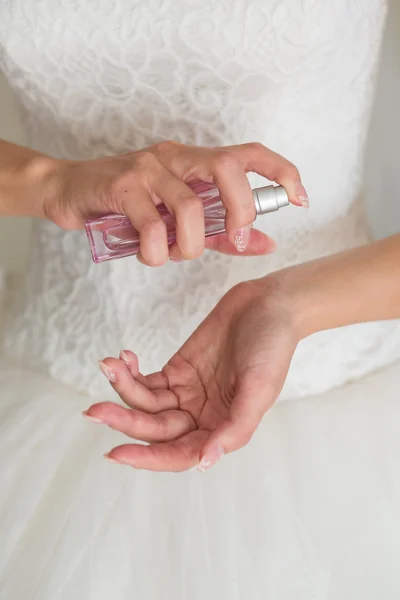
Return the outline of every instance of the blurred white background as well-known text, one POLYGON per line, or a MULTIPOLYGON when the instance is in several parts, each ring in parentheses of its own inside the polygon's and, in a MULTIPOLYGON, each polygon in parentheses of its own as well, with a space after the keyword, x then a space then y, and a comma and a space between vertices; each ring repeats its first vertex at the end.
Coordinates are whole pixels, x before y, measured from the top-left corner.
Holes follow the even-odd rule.
MULTIPOLYGON (((5 265, 14 270, 21 271, 24 267, 27 255, 27 250, 29 242, 30 228, 31 223, 29 219, 5 217, 0 218, 0 266, 5 265)), ((24 144, 24 131, 19 119, 18 114, 13 97, 4 79, 0 73, 0 138, 24 144)))
POLYGON ((371 229, 376 236, 380 237, 400 231, 400 189, 398 175, 400 164, 400 13, 400 0, 391 0, 390 9, 382 51, 380 70, 377 84, 376 99, 369 135, 369 139, 366 156, 364 184, 366 203, 371 229))
MULTIPOLYGON (((391 4, 384 43, 376 96, 376 101, 373 113, 366 156, 365 185, 364 184, 367 210, 372 230, 377 237, 400 231, 400 188, 398 174, 400 159, 400 124, 399 109, 400 87, 400 2, 393 0, 391 4)), ((27 256, 31 223, 29 219, 0 218, 0 266, 5 265, 13 270, 19 271, 23 270, 27 256)), ((5 81, 0 74, 0 138, 24 144, 24 133, 12 95, 5 81)))

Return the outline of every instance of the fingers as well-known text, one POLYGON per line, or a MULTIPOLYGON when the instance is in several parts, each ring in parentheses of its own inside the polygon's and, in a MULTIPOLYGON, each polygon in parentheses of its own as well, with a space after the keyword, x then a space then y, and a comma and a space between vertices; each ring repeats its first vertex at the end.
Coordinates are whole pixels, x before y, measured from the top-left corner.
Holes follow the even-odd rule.
POLYGON ((286 189, 290 202, 298 206, 308 207, 309 202, 307 193, 301 182, 301 178, 298 169, 290 162, 282 156, 278 154, 258 143, 249 143, 230 147, 231 152, 237 156, 241 162, 246 172, 254 172, 270 180, 278 183, 286 189))
POLYGON ((139 370, 139 362, 138 358, 136 354, 129 350, 122 350, 119 357, 124 363, 132 377, 137 377, 140 375, 139 370))
POLYGON ((165 373, 161 371, 157 372, 144 376, 140 374, 141 379, 141 383, 151 390, 156 390, 160 391, 164 389, 167 390, 169 389, 167 379, 165 373))
POLYGON ((122 204, 123 210, 129 219, 133 226, 139 232, 140 248, 140 257, 142 261, 149 266, 160 266, 168 260, 169 256, 167 233, 166 225, 155 205, 149 192, 142 186, 131 183, 129 187, 130 197, 125 198, 122 204))
MULTIPOLYGON (((222 201, 227 211, 225 224, 228 237, 240 254, 246 250, 252 237, 250 227, 256 216, 253 196, 246 173, 252 171, 284 186, 292 203, 297 205, 308 206, 308 196, 302 184, 297 168, 283 157, 260 144, 253 143, 220 148, 197 148, 169 142, 165 142, 128 156, 132 164, 132 171, 118 183, 117 195, 123 210, 139 233, 140 245, 139 261, 150 266, 162 265, 167 261, 172 245, 172 256, 178 259, 189 260, 200 256, 205 246, 205 231, 203 203, 189 185, 183 182, 195 178, 214 183, 219 190, 222 201), (162 215, 155 206, 162 203, 168 208, 162 215)), ((249 254, 264 254, 260 249, 249 254)), ((211 242, 207 246, 214 248, 211 242)))
POLYGON ((229 239, 240 249, 246 247, 249 235, 249 227, 254 220, 256 215, 253 197, 246 173, 252 171, 261 175, 284 186, 292 203, 297 205, 308 206, 308 199, 306 191, 302 185, 299 173, 296 167, 283 157, 258 143, 252 143, 220 148, 205 148, 191 147, 167 142, 157 146, 155 151, 161 162, 180 179, 186 180, 196 178, 205 181, 213 181, 219 189, 222 201, 227 210, 226 227, 229 239))
POLYGON ((168 382, 165 374, 163 371, 157 372, 144 376, 139 372, 139 362, 136 354, 129 350, 124 350, 120 352, 120 359, 124 362, 132 376, 138 381, 151 390, 156 390, 169 389, 168 382))
POLYGON ((88 418, 98 423, 104 424, 130 437, 141 441, 150 442, 163 442, 173 440, 182 436, 195 429, 196 425, 190 415, 184 411, 174 410, 162 412, 156 415, 149 414, 141 411, 129 409, 110 402, 103 402, 91 406, 84 414, 88 418))
POLYGON ((256 229, 251 229, 250 238, 248 245, 242 253, 233 245, 231 243, 227 236, 224 234, 206 239, 206 248, 228 255, 253 256, 265 255, 274 252, 276 249, 276 244, 274 240, 262 232, 261 232, 256 229))
MULTIPOLYGON (((233 244, 237 245, 240 237, 246 246, 248 241, 243 239, 244 235, 242 229, 252 224, 256 217, 256 211, 252 191, 241 162, 237 155, 228 149, 217 151, 210 165, 210 170, 221 195, 221 199, 227 211, 225 224, 227 233, 229 238, 233 244)), ((245 230, 248 235, 249 230, 248 228, 245 230)))
POLYGON ((186 260, 194 259, 200 256, 204 250, 205 236, 205 229, 203 203, 190 187, 171 174, 167 169, 163 169, 163 174, 158 176, 152 183, 152 190, 163 202, 173 216, 175 220, 170 219, 170 227, 167 228, 170 235, 169 243, 171 243, 172 239, 176 235, 175 243, 181 257, 186 260))
POLYGON ((164 389, 150 389, 140 381, 132 375, 125 363, 121 360, 113 358, 107 358, 98 363, 103 373, 108 379, 113 388, 121 398, 125 404, 133 408, 145 411, 151 413, 156 413, 167 410, 178 408, 178 402, 176 396, 169 390, 165 388, 165 382, 163 382, 164 389))
POLYGON ((249 443, 266 411, 270 408, 275 401, 280 391, 275 384, 271 383, 265 375, 260 372, 260 377, 249 373, 240 385, 231 407, 230 417, 214 430, 206 441, 200 452, 200 460, 199 469, 205 471, 211 468, 225 454, 238 450, 249 443))
POLYGON ((174 441, 154 444, 148 446, 128 444, 117 447, 110 451, 106 458, 118 463, 129 465, 136 469, 143 469, 161 472, 177 472, 184 471, 196 466, 198 463, 200 449, 209 435, 207 431, 195 430, 174 441))
POLYGON ((236 153, 231 152, 230 147, 222 148, 208 148, 192 147, 176 144, 169 146, 165 143, 158 146, 156 151, 164 165, 180 179, 196 179, 208 182, 213 182, 219 190, 221 199, 227 211, 226 220, 226 229, 231 242, 235 243, 236 236, 243 235, 240 231, 243 227, 251 225, 255 219, 256 213, 252 192, 241 161, 236 153))
POLYGON ((133 154, 132 172, 119 183, 117 192, 124 212, 139 233, 140 241, 140 252, 138 257, 141 262, 150 266, 159 266, 165 263, 169 257, 169 250, 168 246, 176 235, 176 243, 183 258, 189 260, 200 256, 204 249, 204 217, 203 206, 200 200, 193 190, 161 164, 153 152, 146 151, 133 154), (156 204, 165 204, 169 212, 162 214, 157 210, 156 204))

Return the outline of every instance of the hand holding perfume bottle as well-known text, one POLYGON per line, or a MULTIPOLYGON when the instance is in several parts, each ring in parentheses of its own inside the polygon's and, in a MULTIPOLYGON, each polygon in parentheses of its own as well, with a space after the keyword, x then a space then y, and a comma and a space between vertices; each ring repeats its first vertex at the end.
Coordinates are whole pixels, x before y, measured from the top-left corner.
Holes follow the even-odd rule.
MULTIPOLYGON (((128 218, 122 215, 115 214, 88 221, 85 225, 93 261, 97 263, 139 254, 140 250, 140 233, 132 225, 128 218)), ((209 238, 220 235, 226 232, 225 226, 227 211, 221 199, 221 195, 215 184, 198 181, 186 183, 195 193, 202 202, 204 209, 205 238, 209 238)), ((289 205, 289 199, 285 190, 282 186, 275 186, 271 185, 253 190, 253 197, 256 216, 279 210, 282 207, 289 205)), ((159 204, 156 208, 165 225, 169 247, 176 242, 176 220, 164 204, 159 204)), ((246 250, 248 243, 243 233, 238 233, 235 238, 234 244, 238 253, 242 253, 246 250)))
MULTIPOLYGON (((38 217, 48 219, 65 230, 83 229, 87 221, 92 221, 87 227, 95 260, 99 261, 137 253, 138 260, 150 266, 163 265, 169 258, 186 260, 198 257, 206 247, 230 254, 244 251, 247 255, 264 254, 273 251, 275 245, 269 237, 251 227, 256 215, 256 206, 246 173, 254 172, 283 186, 291 204, 306 206, 308 202, 297 168, 284 158, 258 143, 251 143, 220 148, 195 147, 168 141, 140 150, 122 155, 88 160, 57 160, 30 149, 0 140, 0 155, 4 157, 5 174, 0 183, 0 214, 38 217)), ((279 197, 283 198, 283 191, 278 191, 279 197)))
MULTIPOLYGON (((251 227, 256 215, 276 210, 290 202, 298 206, 308 207, 308 198, 296 167, 284 158, 258 143, 252 143, 222 148, 203 148, 187 146, 173 142, 164 142, 139 152, 120 157, 122 166, 127 163, 130 172, 123 174, 121 183, 114 193, 115 209, 89 219, 85 224, 93 259, 97 262, 134 255, 143 263, 152 266, 163 265, 169 257, 173 260, 192 259, 198 257, 206 247, 229 254, 263 255, 273 251, 276 247, 272 239, 251 227), (283 186, 275 189, 270 187, 252 192, 245 173, 255 172, 283 186), (270 200, 260 204, 259 198, 270 200)), ((105 162, 105 174, 109 168, 105 162)))

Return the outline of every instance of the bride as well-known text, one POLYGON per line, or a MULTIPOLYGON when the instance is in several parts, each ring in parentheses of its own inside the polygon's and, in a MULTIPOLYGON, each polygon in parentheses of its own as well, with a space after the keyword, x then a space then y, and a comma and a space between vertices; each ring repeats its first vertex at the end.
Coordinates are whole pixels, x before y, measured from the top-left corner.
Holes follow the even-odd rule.
POLYGON ((35 225, 28 271, 7 318, 1 366, 0 455, 1 598, 26 599, 247 599, 360 598, 393 597, 400 588, 396 558, 400 540, 396 514, 400 489, 396 481, 398 445, 397 418, 400 336, 399 315, 398 267, 400 256, 398 235, 371 245, 360 195, 360 172, 375 69, 385 14, 383 1, 326 3, 306 0, 225 0, 217 3, 125 0, 113 6, 103 0, 85 2, 0 0, 0 65, 19 99, 29 138, 29 149, 1 143, 0 191, 2 212, 45 217, 35 225), (92 265, 81 225, 87 217, 112 211, 126 212, 142 234, 140 263, 130 259, 92 265), (217 182, 228 210, 227 235, 194 262, 203 249, 202 210, 184 183, 193 175, 217 182), (260 233, 248 227, 254 218, 245 171, 253 186, 261 184, 260 175, 284 184, 293 205, 308 204, 296 167, 261 144, 266 144, 296 163, 312 200, 310 211, 293 208, 256 220, 260 233), (177 244, 169 249, 153 209, 161 198, 177 216, 177 244), (101 461, 102 452, 114 462, 130 464, 135 470, 101 461), (79 414, 111 427, 90 427, 79 414), (120 432, 151 445, 127 443, 120 432), (234 242, 250 256, 234 256, 234 242), (279 395, 281 401, 260 420, 279 395), (129 408, 120 405, 116 391, 129 408))

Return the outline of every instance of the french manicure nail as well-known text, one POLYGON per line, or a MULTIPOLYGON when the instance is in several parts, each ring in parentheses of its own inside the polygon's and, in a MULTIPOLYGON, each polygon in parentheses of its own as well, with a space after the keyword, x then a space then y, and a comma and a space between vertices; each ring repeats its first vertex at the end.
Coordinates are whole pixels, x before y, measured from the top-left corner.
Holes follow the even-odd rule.
POLYGON ((224 454, 224 449, 221 444, 215 444, 203 457, 200 462, 198 466, 198 470, 204 472, 210 469, 221 459, 224 454))
POLYGON ((107 453, 103 455, 105 459, 116 464, 121 464, 121 463, 114 459, 110 457, 109 453, 107 453))
POLYGON ((129 366, 131 361, 129 357, 125 351, 121 351, 120 354, 120 359, 124 362, 126 366, 129 366))
POLYGON ((299 184, 296 184, 296 190, 297 196, 302 207, 307 208, 309 208, 309 200, 308 195, 304 187, 301 183, 297 183, 299 184))
POLYGON ((99 362, 99 366, 102 372, 111 383, 115 383, 117 378, 115 372, 110 369, 104 362, 100 361, 99 362))
POLYGON ((87 414, 87 411, 82 411, 82 415, 87 419, 93 422, 93 423, 102 424, 103 422, 99 419, 95 417, 91 416, 87 414))
POLYGON ((237 230, 235 239, 234 244, 237 251, 243 253, 246 249, 250 241, 251 231, 252 225, 248 225, 238 230, 237 230))

